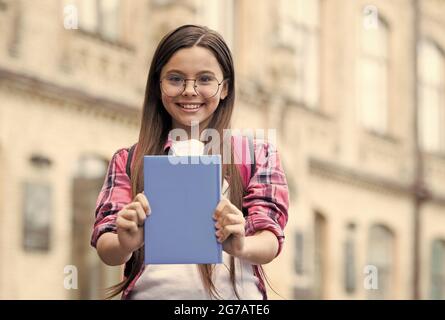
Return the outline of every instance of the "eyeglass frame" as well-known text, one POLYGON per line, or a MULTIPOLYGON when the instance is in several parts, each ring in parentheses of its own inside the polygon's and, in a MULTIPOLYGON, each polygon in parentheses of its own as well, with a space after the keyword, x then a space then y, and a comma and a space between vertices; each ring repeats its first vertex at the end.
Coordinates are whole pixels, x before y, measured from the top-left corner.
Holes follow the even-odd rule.
MULTIPOLYGON (((163 92, 162 87, 162 82, 167 76, 166 74, 159 82, 161 91, 168 96, 168 97, 173 98, 177 97, 183 94, 186 89, 187 85, 187 81, 189 81, 193 80, 194 82, 193 87, 196 94, 200 96, 196 89, 198 87, 196 84, 197 79, 189 78, 187 78, 183 79, 183 90, 178 95, 174 96, 170 96, 163 92)), ((220 83, 216 77, 214 77, 214 78, 218 83, 218 87, 214 95, 206 98, 204 99, 209 99, 214 97, 215 96, 216 96, 219 91, 220 85, 226 80, 228 80, 228 78, 223 78, 220 83)))

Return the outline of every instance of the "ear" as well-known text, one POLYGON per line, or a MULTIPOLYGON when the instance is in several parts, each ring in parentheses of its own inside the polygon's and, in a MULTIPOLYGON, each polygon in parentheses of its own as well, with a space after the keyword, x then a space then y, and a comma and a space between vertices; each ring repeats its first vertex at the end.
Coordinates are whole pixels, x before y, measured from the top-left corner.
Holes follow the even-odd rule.
POLYGON ((228 93, 228 82, 226 81, 224 81, 223 86, 221 91, 220 100, 224 100, 227 97, 228 93))

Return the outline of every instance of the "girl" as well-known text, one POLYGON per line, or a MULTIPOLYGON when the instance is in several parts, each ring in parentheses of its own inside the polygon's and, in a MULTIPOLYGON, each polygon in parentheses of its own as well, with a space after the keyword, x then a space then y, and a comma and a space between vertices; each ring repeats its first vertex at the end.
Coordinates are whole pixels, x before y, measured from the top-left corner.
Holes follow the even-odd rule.
MULTIPOLYGON (((183 128, 190 136, 192 123, 199 123, 199 130, 208 128, 217 130, 222 138, 224 129, 229 129, 235 98, 235 82, 233 62, 229 48, 218 33, 205 27, 193 25, 184 25, 166 35, 159 44, 154 54, 147 81, 139 139, 132 158, 128 159, 129 149, 119 149, 110 162, 105 182, 97 201, 96 216, 91 243, 104 263, 112 266, 125 264, 124 281, 111 288, 110 297, 122 293, 122 299, 267 299, 263 272, 261 266, 273 260, 281 251, 284 240, 283 230, 287 222, 288 194, 286 179, 276 151, 273 146, 263 141, 254 140, 255 157, 266 159, 257 163, 252 178, 244 186, 241 167, 232 162, 222 165, 223 187, 223 197, 215 209, 214 215, 216 236, 223 246, 223 264, 213 265, 144 265, 143 260, 144 245, 143 222, 150 213, 149 199, 143 193, 143 155, 171 154, 177 143, 171 136, 171 130, 183 128), (126 172, 127 160, 131 164, 130 177, 126 172)), ((215 153, 206 147, 205 153, 215 153)))

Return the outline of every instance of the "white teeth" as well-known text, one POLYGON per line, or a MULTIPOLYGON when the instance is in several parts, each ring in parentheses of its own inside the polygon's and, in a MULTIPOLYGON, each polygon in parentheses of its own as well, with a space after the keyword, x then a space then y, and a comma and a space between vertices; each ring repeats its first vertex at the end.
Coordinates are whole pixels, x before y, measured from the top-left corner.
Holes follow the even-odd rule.
POLYGON ((187 109, 195 109, 200 107, 202 105, 200 104, 180 104, 181 107, 187 109))

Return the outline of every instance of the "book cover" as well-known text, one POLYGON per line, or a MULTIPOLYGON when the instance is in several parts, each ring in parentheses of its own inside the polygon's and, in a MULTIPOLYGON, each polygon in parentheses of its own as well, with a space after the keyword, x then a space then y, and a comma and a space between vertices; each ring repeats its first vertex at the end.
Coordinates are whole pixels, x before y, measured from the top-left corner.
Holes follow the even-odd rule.
POLYGON ((221 155, 183 156, 169 156, 144 156, 144 192, 150 204, 152 214, 146 218, 144 229, 145 255, 145 264, 207 264, 222 263, 222 245, 218 243, 215 234, 214 220, 212 218, 215 209, 221 197, 221 155))

